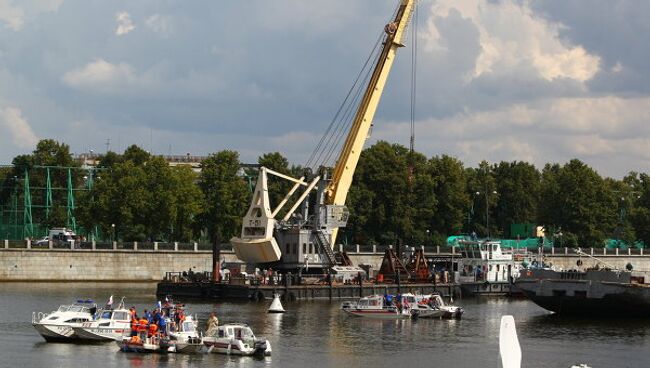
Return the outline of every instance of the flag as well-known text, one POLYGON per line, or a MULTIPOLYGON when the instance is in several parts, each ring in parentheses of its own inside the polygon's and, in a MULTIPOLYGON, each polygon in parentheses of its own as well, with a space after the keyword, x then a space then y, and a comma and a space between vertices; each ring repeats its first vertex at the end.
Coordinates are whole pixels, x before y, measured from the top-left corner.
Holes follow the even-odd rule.
POLYGON ((107 305, 112 307, 113 301, 113 295, 111 295, 108 300, 106 304, 107 304, 107 305))
POLYGON ((158 309, 162 309, 162 304, 160 300, 158 302, 158 309))

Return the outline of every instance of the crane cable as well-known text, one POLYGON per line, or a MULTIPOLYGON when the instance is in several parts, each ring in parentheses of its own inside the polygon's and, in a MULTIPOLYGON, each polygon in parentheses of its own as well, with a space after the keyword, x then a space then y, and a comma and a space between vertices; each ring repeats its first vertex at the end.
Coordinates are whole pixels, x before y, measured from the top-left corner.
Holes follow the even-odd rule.
MULTIPOLYGON (((304 167, 310 167, 315 169, 328 163, 331 159, 334 153, 342 146, 345 133, 348 132, 353 122, 355 107, 358 107, 360 99, 369 79, 372 74, 373 68, 381 54, 381 41, 386 37, 383 28, 378 38, 358 75, 325 132, 320 139, 317 145, 310 155, 304 167)), ((396 7, 391 19, 395 17, 400 7, 396 7)))
POLYGON ((413 13, 411 42, 412 46, 411 55, 412 58, 411 63, 411 80, 410 113, 410 146, 408 169, 408 180, 409 184, 412 184, 414 180, 415 170, 415 118, 417 89, 417 59, 418 43, 417 39, 418 17, 418 5, 416 4, 413 13))

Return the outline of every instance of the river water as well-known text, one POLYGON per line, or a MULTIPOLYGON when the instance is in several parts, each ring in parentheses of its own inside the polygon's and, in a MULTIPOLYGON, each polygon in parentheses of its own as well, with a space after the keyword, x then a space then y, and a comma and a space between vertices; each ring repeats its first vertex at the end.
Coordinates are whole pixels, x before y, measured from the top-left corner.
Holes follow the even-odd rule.
POLYGON ((121 353, 114 343, 86 344, 46 343, 31 326, 32 311, 51 311, 78 298, 94 298, 101 306, 112 293, 116 302, 125 295, 128 306, 135 305, 139 311, 155 306, 155 284, 31 283, 0 283, 0 367, 191 367, 295 367, 306 368, 329 367, 499 367, 498 336, 501 315, 509 314, 514 316, 523 353, 523 367, 568 367, 577 363, 587 363, 592 367, 650 367, 650 321, 636 320, 558 319, 527 300, 467 298, 455 302, 465 308, 463 320, 380 321, 348 316, 339 310, 340 302, 317 301, 285 303, 286 314, 272 315, 265 313, 269 303, 237 302, 188 302, 187 307, 203 322, 212 310, 217 312, 220 322, 248 322, 258 336, 267 336, 273 348, 273 356, 264 358, 232 357, 217 354, 191 355, 168 355, 121 353))

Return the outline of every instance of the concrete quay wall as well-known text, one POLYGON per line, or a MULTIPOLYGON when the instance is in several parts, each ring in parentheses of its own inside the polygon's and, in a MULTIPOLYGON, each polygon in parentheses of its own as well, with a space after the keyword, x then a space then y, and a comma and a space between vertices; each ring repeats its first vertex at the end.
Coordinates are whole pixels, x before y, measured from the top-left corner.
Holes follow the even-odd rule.
POLYGON ((197 271, 210 270, 212 265, 211 252, 173 251, 166 252, 136 251, 32 250, 24 250, 6 249, 0 251, 0 282, 5 281, 160 281, 167 271, 182 271, 191 268, 197 271))
MULTIPOLYGON (((184 271, 191 268, 195 271, 211 271, 212 253, 208 251, 121 250, 20 249, 0 248, 0 282, 9 281, 161 281, 167 271, 184 271)), ((650 271, 650 255, 633 254, 607 255, 593 254, 601 260, 615 267, 622 268, 631 263, 635 271, 650 271)), ((596 265, 597 261, 586 256, 559 253, 543 255, 545 262, 562 269, 577 269, 577 262, 581 259, 583 268, 596 265)), ((384 253, 360 252, 347 253, 354 264, 371 265, 373 270, 379 270, 384 253)), ((222 251, 221 256, 225 262, 239 262, 232 251, 222 251)), ((435 252, 426 256, 437 256, 435 252)))

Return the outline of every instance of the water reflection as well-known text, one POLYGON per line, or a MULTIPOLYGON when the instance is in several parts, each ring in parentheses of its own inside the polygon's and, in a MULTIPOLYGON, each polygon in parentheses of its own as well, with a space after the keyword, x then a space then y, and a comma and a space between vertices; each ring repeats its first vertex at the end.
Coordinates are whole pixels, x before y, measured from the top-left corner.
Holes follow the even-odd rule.
POLYGON ((566 367, 579 362, 587 362, 596 367, 648 366, 643 354, 650 346, 650 321, 634 320, 565 319, 552 315, 525 300, 491 299, 460 299, 455 302, 466 310, 462 320, 375 320, 349 316, 339 310, 340 302, 285 302, 286 314, 267 314, 270 301, 259 303, 187 302, 190 312, 198 317, 202 328, 211 311, 217 311, 220 323, 247 322, 256 334, 268 338, 273 348, 273 356, 260 359, 216 354, 205 355, 143 354, 121 353, 114 343, 85 345, 45 343, 30 324, 32 310, 50 311, 80 296, 94 298, 102 303, 110 295, 126 296, 127 304, 136 306, 138 311, 155 306, 154 285, 92 284, 0 284, 0 310, 17 313, 0 313, 0 344, 3 348, 0 366, 37 366, 150 367, 167 366, 190 367, 198 366, 311 368, 345 366, 373 366, 380 367, 412 365, 417 366, 497 366, 498 352, 498 332, 501 315, 514 314, 527 367, 566 367))

